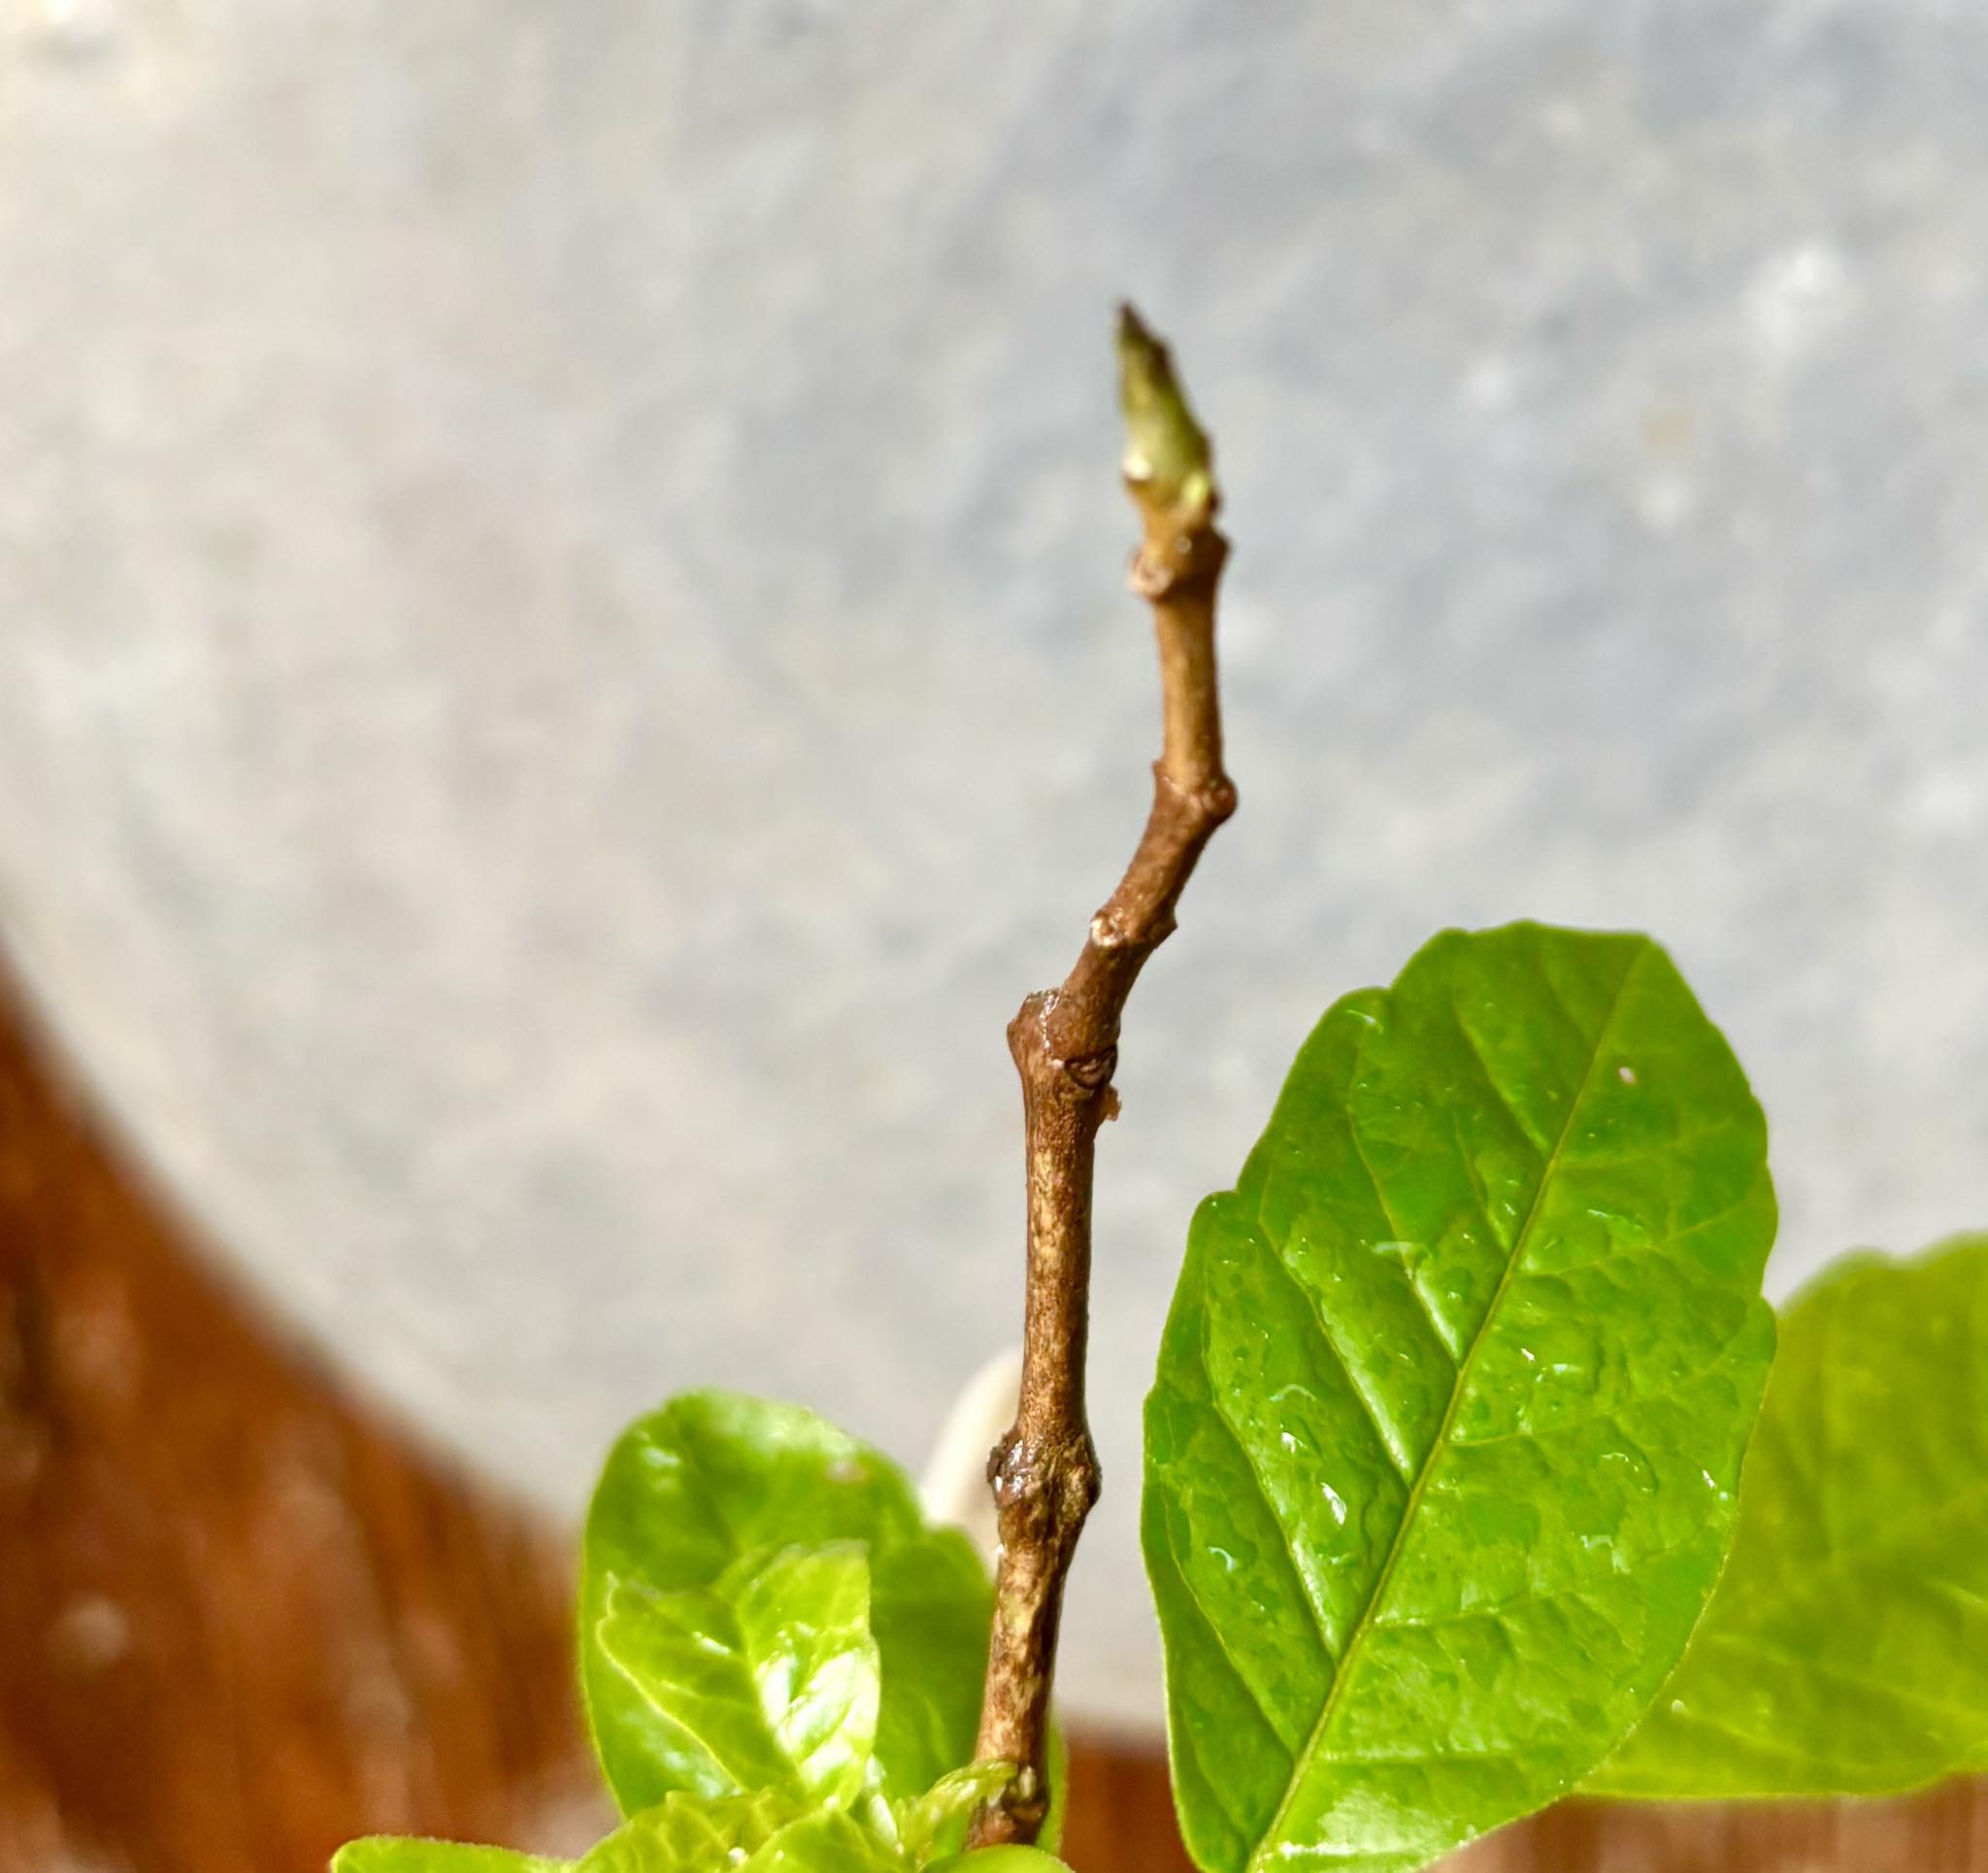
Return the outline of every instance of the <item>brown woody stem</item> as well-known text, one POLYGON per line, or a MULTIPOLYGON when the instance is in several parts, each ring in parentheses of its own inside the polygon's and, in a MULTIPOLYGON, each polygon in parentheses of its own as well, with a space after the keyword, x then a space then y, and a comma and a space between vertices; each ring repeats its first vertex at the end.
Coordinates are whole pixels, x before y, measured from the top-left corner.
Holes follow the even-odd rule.
POLYGON ((1099 1493, 1099 1466, 1083 1408, 1093 1178, 1097 1131, 1118 1108, 1112 1084, 1121 1013, 1144 962, 1175 927, 1175 906, 1205 844, 1237 803, 1223 767, 1214 645, 1215 592, 1228 548, 1212 521, 1218 503, 1209 444, 1187 406, 1166 351, 1128 307, 1121 310, 1118 342, 1128 438, 1124 477, 1143 518, 1143 538, 1131 565, 1131 587, 1149 603, 1157 631, 1165 734, 1149 818, 1123 879, 1093 919, 1081 953, 1061 987, 1028 996, 1007 1033, 1023 1087, 1026 1142, 1027 1272, 1022 1378, 1016 1420, 988 1460, 999 1518, 1000 1557, 977 1758, 1022 1765, 1007 1791, 977 1813, 972 1845, 1033 1841, 1045 1815, 1048 1711, 1063 1588, 1081 1528, 1099 1493))

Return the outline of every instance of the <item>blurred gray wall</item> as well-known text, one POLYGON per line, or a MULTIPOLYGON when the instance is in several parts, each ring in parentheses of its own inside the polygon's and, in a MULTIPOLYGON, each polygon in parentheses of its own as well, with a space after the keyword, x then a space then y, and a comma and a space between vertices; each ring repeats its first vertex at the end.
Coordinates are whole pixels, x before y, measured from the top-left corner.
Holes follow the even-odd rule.
POLYGON ((1338 992, 1389 976, 1434 927, 1529 914, 1662 935, 1747 1061, 1771 1115, 1785 1217, 1775 1291, 1853 1242, 1909 1247, 1988 1211, 1988 12, 1938 0, 1333 0, 1333 4, 676 0, 0 0, 0 934, 129 1132, 263 1291, 421 1424, 567 1509, 618 1421, 676 1386, 719 1380, 805 1398, 915 1462, 967 1371, 1017 1333, 1020 1145, 1002 1027, 1022 991, 1057 977, 1137 831, 1156 732, 1147 624, 1119 584, 1133 527, 1115 484, 1107 312, 1129 290, 1175 339, 1219 444, 1237 546, 1225 630, 1233 764, 1243 795, 1135 1006, 1100 1191, 1096 1414, 1110 1476, 1071 1620, 1070 1690, 1088 1710, 1150 1716, 1155 1659, 1134 1552, 1137 1412, 1189 1207, 1233 1174, 1307 1026, 1338 992))

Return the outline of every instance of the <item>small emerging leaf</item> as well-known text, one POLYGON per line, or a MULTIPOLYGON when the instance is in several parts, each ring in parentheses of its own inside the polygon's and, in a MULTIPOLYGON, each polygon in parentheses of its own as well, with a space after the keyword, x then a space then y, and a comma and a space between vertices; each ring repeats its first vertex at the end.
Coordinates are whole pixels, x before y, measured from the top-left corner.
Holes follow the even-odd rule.
POLYGON ((978 1850, 936 1863, 930 1873, 1069 1873, 1065 1863, 1041 1848, 1019 1845, 1003 1845, 978 1850))
POLYGON ((532 1856, 497 1848, 407 1837, 372 1837, 349 1842, 333 1857, 330 1873, 714 1873, 741 1866, 803 1816, 789 1802, 769 1792, 712 1800, 679 1794, 626 1822, 577 1861, 532 1856))
POLYGON ((335 1852, 330 1863, 331 1873, 568 1873, 573 1863, 496 1848, 410 1837, 377 1836, 351 1841, 335 1852))
POLYGON ((1682 1662, 1644 1722, 1586 1787, 1594 1793, 1670 1798, 1896 1793, 1959 1773, 1988 1772, 1988 1234, 1953 1239, 1909 1262, 1861 1258, 1835 1266, 1784 1310, 1778 1354, 1742 1480, 1738 1529, 1726 1572, 1682 1662))
POLYGON ((1741 1457, 1772 1356, 1773 1320, 1758 1290, 1774 1222, 1763 1120, 1737 1063, 1661 949, 1647 939, 1520 926, 1432 940, 1390 988, 1342 999, 1306 1044, 1236 1191, 1209 1199, 1196 1217, 1147 1410, 1143 1542, 1165 1638, 1174 1779, 1187 1846, 1209 1873, 1329 1859, 1340 1873, 1399 1873, 1546 1802, 1589 1771, 1639 1718, 1683 1650, 1729 1544, 1741 1457))
POLYGON ((709 1801, 678 1793, 627 1822, 589 1852, 578 1864, 578 1873, 718 1873, 745 1863, 799 1818, 789 1804, 769 1793, 709 1801))
POLYGON ((679 1791, 710 1796, 779 1788, 845 1807, 865 1786, 874 1755, 878 1793, 909 1800, 974 1754, 991 1596, 986 1577, 963 1534, 925 1527, 911 1482, 889 1461, 805 1410, 709 1391, 684 1396, 630 1428, 611 1455, 593 1499, 584 1535, 580 1606, 581 1683, 598 1752, 621 1811, 636 1814, 679 1791))
POLYGON ((906 1873, 906 1863, 897 1850, 845 1813, 833 1812, 807 1817, 780 1830, 738 1869, 738 1873, 906 1873))
POLYGON ((896 1821, 902 1849, 914 1866, 921 1866, 944 1852, 956 1850, 974 1810, 1002 1792, 1013 1775, 1012 1764, 974 1762, 946 1774, 921 1796, 901 1805, 896 1821))

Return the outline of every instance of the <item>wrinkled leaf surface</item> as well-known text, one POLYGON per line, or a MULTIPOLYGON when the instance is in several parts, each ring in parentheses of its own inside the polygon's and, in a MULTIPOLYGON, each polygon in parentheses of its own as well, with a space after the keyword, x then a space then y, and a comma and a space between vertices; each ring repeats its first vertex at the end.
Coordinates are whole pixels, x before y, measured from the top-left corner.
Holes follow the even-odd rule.
POLYGON ((1305 1046, 1236 1191, 1209 1199, 1196 1217, 1146 1414, 1145 1552, 1165 1637, 1175 1786, 1190 1852, 1211 1873, 1294 1863, 1362 1873, 1413 1867, 1554 1797, 1593 1768, 1637 1721, 1680 1655, 1730 1542, 1741 1458, 1772 1356, 1773 1324, 1759 1286, 1775 1221, 1762 1115, 1732 1054, 1661 949, 1647 939, 1521 926, 1431 941, 1389 989, 1352 994, 1332 1008, 1305 1046))

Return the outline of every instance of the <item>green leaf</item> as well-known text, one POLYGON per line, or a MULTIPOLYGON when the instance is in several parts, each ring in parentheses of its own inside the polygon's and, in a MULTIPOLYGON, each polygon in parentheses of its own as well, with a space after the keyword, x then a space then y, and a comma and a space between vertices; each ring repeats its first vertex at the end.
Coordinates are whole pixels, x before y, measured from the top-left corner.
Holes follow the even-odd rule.
POLYGON ((499 1848, 409 1837, 378 1836, 354 1840, 338 1849, 330 1862, 331 1873, 569 1873, 572 1862, 518 1853, 499 1848))
POLYGON ((763 1789, 814 1805, 847 1806, 861 1795, 869 1779, 879 1697, 879 1657, 869 1627, 870 1573, 865 1546, 846 1542, 813 1550, 795 1548, 742 1556, 710 1589, 659 1594, 625 1579, 612 1587, 596 1635, 601 1655, 650 1708, 654 1759, 677 1785, 709 1796, 763 1789))
POLYGON ((845 1813, 831 1812, 810 1816, 785 1826, 741 1865, 738 1873, 906 1873, 906 1863, 900 1852, 845 1813))
POLYGON ((976 1809, 1003 1791, 1014 1773, 1012 1764, 974 1762, 949 1772, 914 1800, 900 1805, 897 1815, 898 1837, 905 1853, 914 1865, 922 1865, 944 1853, 957 1852, 966 1824, 976 1809))
POLYGON ((1069 1873, 1065 1863, 1041 1848, 1018 1845, 1002 1845, 978 1850, 936 1863, 930 1873, 1069 1873))
POLYGON ((882 1795, 907 1800, 973 1755, 991 1603, 988 1580, 963 1535, 926 1528, 911 1484, 890 1461, 807 1411, 723 1393, 686 1394, 630 1428, 610 1456, 589 1513, 583 1545, 580 1606, 581 1684, 598 1753, 622 1812, 635 1814, 679 1790, 709 1795, 799 1786, 824 1801, 846 1801, 873 1748, 882 1795), (815 1602, 787 1640, 779 1638, 782 1586, 753 1593, 756 1577, 777 1565, 815 1602), (869 1654, 855 1641, 851 1579, 857 1561, 867 1572, 869 1654), (862 1668, 873 1657, 880 1678, 873 1701, 862 1688, 862 1668), (759 1692, 755 1720, 742 1692, 748 1679, 759 1692), (848 1728, 823 1728, 822 1720, 839 1708, 848 1728))
POLYGON ((876 1752, 891 1792, 924 1791, 972 1757, 977 1739, 989 1639, 991 1593, 985 1569, 971 1540, 957 1528, 934 1528, 909 1538, 874 1544, 871 1623, 882 1659, 882 1695, 878 1716, 876 1752))
POLYGON ((1146 1414, 1145 1553, 1165 1637, 1175 1787, 1189 1850, 1210 1873, 1326 1858, 1351 1873, 1413 1867, 1552 1798, 1592 1769, 1640 1716, 1684 1648, 1728 1547, 1741 1459, 1773 1351, 1773 1321, 1758 1290, 1775 1221, 1762 1117, 1736 1061, 1661 949, 1646 938, 1517 927, 1433 939, 1387 991, 1362 991, 1334 1005, 1301 1052, 1267 1131, 1233 1192, 1209 1198, 1196 1217, 1146 1414))
POLYGON ((1738 1529, 1726 1571, 1682 1663, 1641 1725, 1586 1787, 1595 1793, 1669 1798, 1895 1793, 1963 1772, 1988 1772, 1988 1234, 1956 1238, 1905 1263, 1863 1258, 1838 1265, 1784 1310, 1777 1358, 1742 1480, 1738 1529))
POLYGON ((332 1873, 911 1873, 911 1865, 894 1843, 843 1812, 797 1813, 784 1799, 765 1792, 712 1800, 679 1793, 631 1818, 577 1861, 542 1858, 496 1849, 406 1838, 369 1838, 347 1845, 332 1860, 332 1873))
POLYGON ((797 1812, 789 1798, 767 1792, 710 1799, 679 1792, 629 1819, 578 1861, 536 1857, 498 1849, 409 1838, 372 1838, 349 1843, 333 1857, 332 1873, 912 1873, 923 1861, 906 1857, 886 1824, 882 1832, 843 1811, 797 1812))

